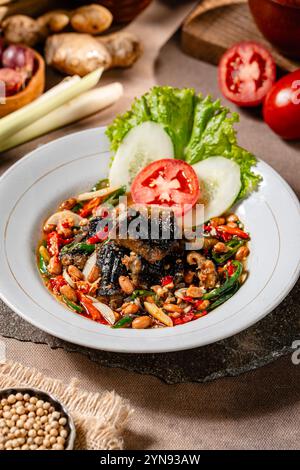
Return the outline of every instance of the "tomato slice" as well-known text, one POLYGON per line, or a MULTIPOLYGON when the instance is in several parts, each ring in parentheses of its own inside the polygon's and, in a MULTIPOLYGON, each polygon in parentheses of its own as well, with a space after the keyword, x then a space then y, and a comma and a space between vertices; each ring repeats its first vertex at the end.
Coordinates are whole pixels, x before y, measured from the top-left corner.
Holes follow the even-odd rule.
POLYGON ((219 85, 223 94, 227 99, 240 106, 251 107, 257 106, 262 103, 265 97, 275 82, 276 78, 276 65, 269 51, 259 44, 254 42, 241 42, 231 47, 222 57, 219 66, 219 85))
POLYGON ((135 178, 132 184, 131 191, 133 202, 141 204, 166 206, 172 208, 175 214, 182 214, 194 206, 199 199, 200 195, 200 191, 198 178, 193 168, 187 163, 181 160, 169 159, 161 159, 153 162, 143 169, 135 178), (190 207, 183 207, 186 205, 190 207))

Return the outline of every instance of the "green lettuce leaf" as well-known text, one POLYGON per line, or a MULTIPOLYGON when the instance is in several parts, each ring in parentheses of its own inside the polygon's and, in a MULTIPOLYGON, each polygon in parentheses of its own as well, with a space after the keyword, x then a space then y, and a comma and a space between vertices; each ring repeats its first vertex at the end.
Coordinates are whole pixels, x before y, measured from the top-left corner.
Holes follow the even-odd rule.
POLYGON ((230 114, 230 110, 222 106, 219 100, 213 102, 209 96, 203 99, 200 95, 196 97, 196 103, 194 111, 194 120, 192 132, 190 140, 185 149, 184 158, 188 163, 193 164, 212 156, 222 156, 233 160, 240 165, 241 173, 241 179, 242 185, 241 190, 237 199, 242 199, 258 188, 261 177, 252 171, 252 167, 256 165, 257 161, 254 155, 241 147, 237 143, 237 138, 234 124, 239 121, 239 117, 237 113, 230 114))
POLYGON ((194 102, 196 97, 193 89, 178 89, 166 86, 164 87, 155 87, 139 99, 135 100, 130 111, 121 116, 118 116, 108 128, 107 133, 111 143, 111 150, 115 152, 129 130, 145 121, 152 121, 163 125, 166 131, 169 135, 173 143, 176 158, 183 158, 184 149, 190 139, 193 123, 194 102))
POLYGON ((230 114, 229 109, 222 106, 219 100, 213 102, 210 96, 204 98, 200 95, 196 95, 195 90, 187 88, 179 89, 167 86, 161 87, 156 86, 139 99, 135 100, 130 111, 117 117, 107 129, 107 135, 111 143, 111 151, 116 152, 125 135, 134 127, 146 121, 153 121, 162 125, 172 140, 176 158, 183 159, 192 164, 212 156, 221 156, 232 159, 238 163, 241 169, 241 175, 242 187, 238 199, 244 198, 258 187, 261 177, 252 171, 252 167, 256 165, 256 157, 252 154, 238 145, 234 124, 240 120, 237 113, 230 114))

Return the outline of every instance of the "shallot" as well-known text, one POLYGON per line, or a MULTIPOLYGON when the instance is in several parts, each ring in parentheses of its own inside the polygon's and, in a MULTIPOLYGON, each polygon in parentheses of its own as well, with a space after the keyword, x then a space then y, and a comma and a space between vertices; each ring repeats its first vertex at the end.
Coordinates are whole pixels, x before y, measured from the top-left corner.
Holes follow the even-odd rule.
POLYGON ((81 216, 69 210, 62 210, 64 211, 59 211, 50 216, 47 221, 45 225, 57 225, 61 222, 67 220, 68 220, 72 221, 74 225, 79 225, 79 223, 83 220, 81 216))
POLYGON ((5 92, 5 96, 9 96, 13 95, 19 91, 21 89, 24 82, 24 79, 21 73, 13 69, 6 67, 4 68, 0 68, 0 80, 3 84, 4 82, 5 92))
POLYGON ((2 58, 2 63, 4 67, 7 67, 18 71, 24 75, 26 79, 31 77, 33 73, 34 67, 34 54, 32 50, 27 47, 19 45, 10 45, 3 51, 2 58))

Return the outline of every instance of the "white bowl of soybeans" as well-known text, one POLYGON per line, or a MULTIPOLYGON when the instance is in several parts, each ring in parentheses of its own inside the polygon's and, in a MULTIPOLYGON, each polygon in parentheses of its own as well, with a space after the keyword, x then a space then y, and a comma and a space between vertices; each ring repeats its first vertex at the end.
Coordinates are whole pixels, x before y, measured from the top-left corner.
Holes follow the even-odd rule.
POLYGON ((71 416, 63 404, 50 394, 34 388, 9 388, 0 390, 0 450, 73 450, 76 433, 74 422, 71 416))

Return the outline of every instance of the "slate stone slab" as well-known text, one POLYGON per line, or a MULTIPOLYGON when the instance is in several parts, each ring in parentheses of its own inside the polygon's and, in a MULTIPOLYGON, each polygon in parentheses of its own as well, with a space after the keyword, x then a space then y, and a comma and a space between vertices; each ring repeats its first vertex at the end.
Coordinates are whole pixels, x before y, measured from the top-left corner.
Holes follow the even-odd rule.
POLYGON ((7 306, 0 301, 0 332, 2 336, 24 341, 47 344, 52 348, 62 348, 69 352, 78 352, 88 355, 91 360, 108 367, 118 367, 143 374, 152 374, 171 384, 185 382, 205 382, 228 376, 235 376, 247 371, 263 366, 286 354, 293 353, 292 345, 295 340, 300 339, 300 279, 291 293, 274 311, 254 326, 232 337, 214 344, 186 351, 160 354, 123 354, 98 351, 74 345, 51 336, 32 326, 12 312, 7 306))

